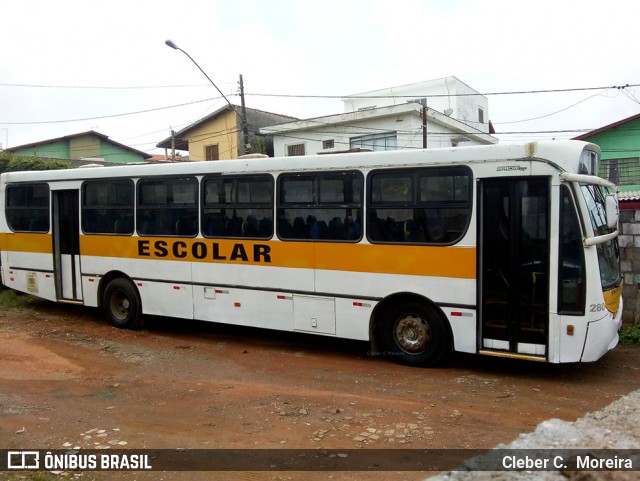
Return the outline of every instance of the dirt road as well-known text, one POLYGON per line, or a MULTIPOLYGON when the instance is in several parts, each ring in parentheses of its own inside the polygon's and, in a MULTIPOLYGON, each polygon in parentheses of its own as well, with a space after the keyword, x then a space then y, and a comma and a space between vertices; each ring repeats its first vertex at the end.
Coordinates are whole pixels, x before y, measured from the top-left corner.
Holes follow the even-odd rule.
MULTIPOLYGON (((0 312, 0 447, 29 449, 96 448, 396 448, 489 448, 507 442, 546 419, 555 418, 572 421, 640 387, 640 349, 619 347, 596 363, 557 366, 463 355, 453 356, 441 369, 410 368, 368 355, 369 345, 362 343, 162 318, 149 318, 143 331, 113 329, 96 310, 42 303, 34 307, 0 312)), ((306 474, 236 473, 236 479, 363 479, 357 475, 341 473, 306 474)), ((233 479, 227 473, 218 477, 211 473, 195 475, 156 473, 150 477, 137 473, 103 476, 99 472, 81 479, 233 479)), ((428 473, 396 473, 396 477, 372 475, 366 479, 423 479, 428 473)))

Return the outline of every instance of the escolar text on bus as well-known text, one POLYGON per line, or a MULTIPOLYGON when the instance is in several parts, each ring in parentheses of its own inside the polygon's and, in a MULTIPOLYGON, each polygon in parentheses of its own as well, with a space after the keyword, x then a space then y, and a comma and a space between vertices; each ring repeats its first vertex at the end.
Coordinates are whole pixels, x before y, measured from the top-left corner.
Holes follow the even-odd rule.
POLYGON ((209 259, 223 261, 253 262, 260 263, 271 263, 270 246, 263 244, 257 244, 246 246, 241 243, 235 243, 230 249, 225 249, 220 243, 214 242, 208 243, 201 241, 194 242, 190 245, 186 242, 179 240, 174 241, 158 240, 153 241, 147 240, 138 240, 138 256, 143 257, 165 258, 171 256, 179 259, 191 257, 201 260, 209 259))

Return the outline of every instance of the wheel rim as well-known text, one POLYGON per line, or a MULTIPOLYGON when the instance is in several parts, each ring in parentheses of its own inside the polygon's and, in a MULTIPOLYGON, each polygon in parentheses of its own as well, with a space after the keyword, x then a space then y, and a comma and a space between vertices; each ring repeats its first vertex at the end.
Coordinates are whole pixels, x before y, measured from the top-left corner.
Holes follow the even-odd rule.
POLYGON ((398 320, 395 326, 394 333, 398 346, 406 352, 414 354, 424 351, 431 339, 431 331, 427 322, 420 316, 413 314, 407 314, 398 320))
POLYGON ((120 321, 126 320, 130 314, 130 308, 131 304, 129 299, 123 292, 118 290, 114 292, 111 296, 110 303, 110 309, 114 317, 120 321))

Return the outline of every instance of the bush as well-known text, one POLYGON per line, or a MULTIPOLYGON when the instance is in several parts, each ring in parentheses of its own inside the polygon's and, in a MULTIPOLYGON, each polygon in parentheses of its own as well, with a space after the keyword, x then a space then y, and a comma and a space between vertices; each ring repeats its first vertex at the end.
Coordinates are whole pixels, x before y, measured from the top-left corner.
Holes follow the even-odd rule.
POLYGON ((28 157, 4 151, 0 153, 0 172, 2 172, 36 170, 43 170, 66 169, 71 168, 71 163, 68 161, 56 159, 46 159, 35 157, 28 157))
POLYGON ((628 325, 623 327, 620 333, 620 344, 628 346, 633 345, 640 345, 640 323, 628 325))

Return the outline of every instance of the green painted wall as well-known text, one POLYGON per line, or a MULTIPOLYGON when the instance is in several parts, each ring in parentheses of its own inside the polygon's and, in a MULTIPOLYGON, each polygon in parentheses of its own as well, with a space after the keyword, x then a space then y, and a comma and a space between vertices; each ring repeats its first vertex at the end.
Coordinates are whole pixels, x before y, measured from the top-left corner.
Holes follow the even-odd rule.
POLYGON ((631 157, 640 157, 640 118, 618 126, 582 139, 597 144, 600 148, 602 152, 602 160, 630 158, 631 157))
POLYGON ((86 135, 50 143, 33 146, 15 150, 15 153, 27 156, 35 156, 43 158, 64 159, 71 159, 76 160, 80 158, 103 158, 106 162, 119 163, 127 163, 144 162, 143 156, 108 142, 98 137, 86 135))
POLYGON ((142 162, 145 160, 143 156, 139 155, 134 152, 129 151, 117 146, 101 140, 100 149, 101 147, 101 156, 107 162, 127 163, 142 162))
POLYGON ((622 191, 629 190, 635 191, 640 188, 640 154, 640 117, 582 139, 597 144, 601 150, 601 165, 599 175, 605 178, 609 178, 607 160, 617 160, 617 178, 612 179, 617 183, 622 191))
POLYGON ((68 159, 70 158, 70 147, 68 141, 62 141, 53 143, 34 146, 22 149, 16 149, 15 153, 26 156, 35 156, 43 158, 68 159))

